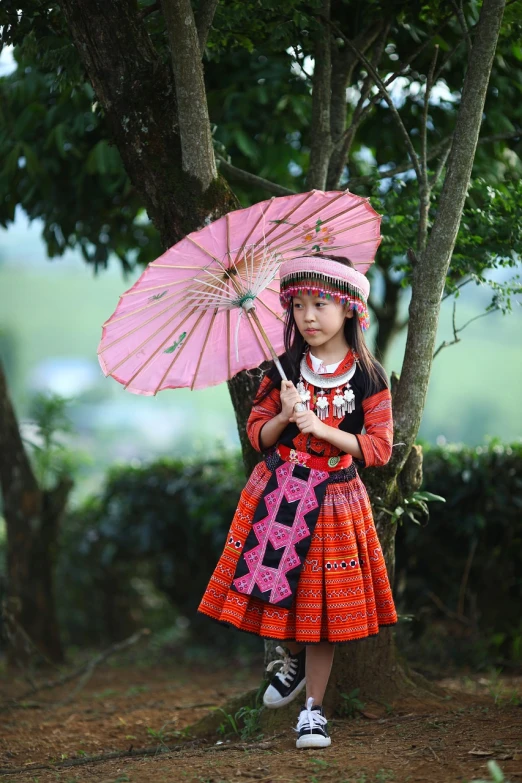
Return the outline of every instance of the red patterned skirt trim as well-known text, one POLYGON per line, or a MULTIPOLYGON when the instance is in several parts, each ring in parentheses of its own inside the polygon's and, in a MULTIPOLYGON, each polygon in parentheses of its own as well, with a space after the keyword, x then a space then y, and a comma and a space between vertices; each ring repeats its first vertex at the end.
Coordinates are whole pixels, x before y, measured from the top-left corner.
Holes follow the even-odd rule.
POLYGON ((237 563, 249 531, 254 513, 271 473, 263 461, 255 468, 240 497, 223 552, 202 598, 198 611, 230 626, 270 639, 314 643, 325 640, 335 644, 376 635, 380 626, 397 624, 397 615, 384 559, 375 527, 369 500, 364 484, 358 476, 345 483, 329 483, 299 580, 293 607, 284 609, 230 589, 237 563))

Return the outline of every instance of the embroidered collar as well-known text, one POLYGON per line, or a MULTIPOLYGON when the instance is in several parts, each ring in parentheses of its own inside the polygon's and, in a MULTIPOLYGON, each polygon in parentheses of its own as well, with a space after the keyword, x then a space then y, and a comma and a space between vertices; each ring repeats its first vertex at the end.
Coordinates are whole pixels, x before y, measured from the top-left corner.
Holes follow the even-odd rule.
MULTIPOLYGON (((349 371, 358 359, 358 356, 350 347, 345 357, 339 364, 333 373, 321 373, 320 377, 328 378, 344 374, 349 371)), ((307 350, 305 355, 306 363, 310 370, 315 373, 309 349, 307 350)))

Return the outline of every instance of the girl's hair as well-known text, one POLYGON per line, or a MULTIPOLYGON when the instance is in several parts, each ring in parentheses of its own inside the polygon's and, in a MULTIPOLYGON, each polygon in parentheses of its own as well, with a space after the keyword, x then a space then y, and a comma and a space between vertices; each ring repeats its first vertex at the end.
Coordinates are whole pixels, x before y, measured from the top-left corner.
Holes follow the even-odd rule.
MULTIPOLYGON (((365 391, 365 398, 389 386, 388 380, 384 370, 367 347, 356 310, 354 310, 353 318, 345 318, 344 331, 345 339, 352 350, 358 354, 360 367, 363 371, 365 391)), ((286 312, 284 336, 285 356, 281 358, 283 366, 288 377, 294 384, 298 381, 300 373, 300 362, 308 344, 297 328, 293 313, 293 308, 291 304, 286 312)), ((278 383, 279 375, 277 368, 273 366, 266 372, 271 382, 261 396, 256 398, 255 402, 260 403, 278 383)), ((314 257, 335 261, 346 266, 354 268, 353 264, 347 257, 317 253, 314 257)))

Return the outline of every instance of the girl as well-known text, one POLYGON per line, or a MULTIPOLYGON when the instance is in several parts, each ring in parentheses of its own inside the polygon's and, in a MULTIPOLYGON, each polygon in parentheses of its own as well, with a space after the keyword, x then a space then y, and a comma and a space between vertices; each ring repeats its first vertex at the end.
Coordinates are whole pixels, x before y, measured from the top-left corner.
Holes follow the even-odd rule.
POLYGON ((264 453, 264 460, 257 465, 241 495, 224 550, 197 610, 233 627, 271 639, 286 640, 288 651, 277 647, 281 664, 264 695, 265 707, 279 708, 296 698, 306 685, 306 704, 298 716, 297 748, 326 747, 331 743, 322 704, 333 661, 335 645, 378 634, 380 626, 397 624, 397 615, 367 493, 356 468, 387 464, 392 448, 391 396, 385 372, 367 349, 362 332, 368 328, 369 281, 344 257, 319 254, 285 261, 280 267, 280 295, 285 314, 285 354, 280 358, 289 381, 282 381, 273 366, 261 382, 247 425, 247 434, 254 448, 264 453))

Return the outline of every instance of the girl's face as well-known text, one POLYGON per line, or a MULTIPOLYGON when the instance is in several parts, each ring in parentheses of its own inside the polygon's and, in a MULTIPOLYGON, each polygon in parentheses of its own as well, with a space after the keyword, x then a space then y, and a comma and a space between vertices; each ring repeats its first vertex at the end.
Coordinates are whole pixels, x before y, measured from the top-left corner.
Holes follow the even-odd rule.
POLYGON ((302 295, 293 297, 293 313, 297 328, 308 344, 313 347, 323 345, 339 335, 344 337, 344 327, 345 319, 353 317, 353 312, 348 305, 342 305, 333 299, 324 299, 316 295, 302 295))

